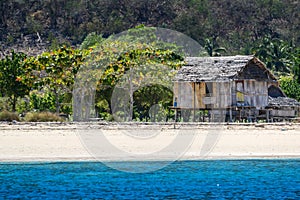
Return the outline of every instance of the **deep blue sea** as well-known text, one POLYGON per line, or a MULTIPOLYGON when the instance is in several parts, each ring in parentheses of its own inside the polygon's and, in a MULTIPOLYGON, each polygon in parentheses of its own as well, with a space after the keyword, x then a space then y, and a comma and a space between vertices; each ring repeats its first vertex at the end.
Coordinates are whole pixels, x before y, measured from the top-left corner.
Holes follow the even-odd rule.
MULTIPOLYGON (((160 170, 146 173, 127 173, 110 168, 99 162, 69 162, 47 163, 43 162, 37 163, 0 163, 0 199, 251 199, 255 198, 268 199, 300 199, 300 160, 220 160, 218 161, 177 161, 160 170)), ((134 162, 120 162, 115 164, 125 167, 132 167, 134 162)), ((162 163, 156 162, 138 162, 139 166, 143 165, 148 166, 162 163)))

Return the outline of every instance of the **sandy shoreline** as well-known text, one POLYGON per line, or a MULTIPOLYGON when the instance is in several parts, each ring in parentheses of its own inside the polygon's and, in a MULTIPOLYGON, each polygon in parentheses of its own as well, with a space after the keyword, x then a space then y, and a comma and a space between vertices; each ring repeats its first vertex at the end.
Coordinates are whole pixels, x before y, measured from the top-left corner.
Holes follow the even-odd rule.
POLYGON ((217 159, 267 159, 300 158, 300 124, 292 124, 288 123, 274 124, 186 124, 184 123, 176 124, 174 129, 174 124, 143 124, 125 123, 121 124, 113 123, 95 123, 20 123, 16 124, 0 123, 0 162, 54 161, 111 161, 134 160, 194 160, 217 159))

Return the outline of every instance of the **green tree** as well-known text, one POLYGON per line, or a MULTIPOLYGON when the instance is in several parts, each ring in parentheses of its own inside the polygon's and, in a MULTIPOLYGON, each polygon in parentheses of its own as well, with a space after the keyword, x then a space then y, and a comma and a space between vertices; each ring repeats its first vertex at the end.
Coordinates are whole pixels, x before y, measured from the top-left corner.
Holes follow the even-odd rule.
POLYGON ((294 76, 281 76, 279 82, 280 80, 280 86, 281 88, 288 97, 293 98, 299 101, 300 101, 300 83, 297 82, 293 77, 294 76))
POLYGON ((33 110, 41 112, 44 111, 54 112, 56 111, 55 98, 53 94, 46 91, 41 92, 36 90, 32 90, 30 96, 30 105, 33 110))
MULTIPOLYGON (((130 74, 130 69, 139 70, 134 72, 134 78, 132 78, 133 83, 128 85, 128 87, 135 87, 131 85, 140 84, 133 81, 142 81, 145 76, 154 76, 146 73, 151 73, 151 67, 156 68, 158 63, 160 64, 168 66, 172 69, 178 69, 182 66, 183 62, 183 57, 169 50, 164 50, 152 48, 147 48, 145 49, 138 49, 132 50, 121 55, 116 62, 112 63, 106 68, 105 72, 98 82, 97 92, 97 96, 98 100, 105 99, 109 106, 111 113, 111 100, 112 94, 116 86, 122 78, 125 73, 130 74), (142 67, 144 64, 145 68, 142 67), (138 74, 138 77, 135 76, 138 74)), ((149 101, 149 98, 152 98, 155 91, 158 93, 156 96, 160 96, 163 89, 158 86, 153 87, 149 87, 153 90, 147 89, 139 90, 135 92, 135 94, 139 100, 144 99, 140 97, 143 96, 148 97, 147 102, 135 101, 133 91, 130 95, 130 113, 139 113, 145 117, 148 116, 140 109, 146 109, 150 108, 151 102, 156 104, 164 100, 170 103, 172 100, 170 102, 170 95, 162 95, 168 99, 153 98, 154 101, 149 101), (137 102, 137 104, 134 108, 134 102, 137 102), (135 107, 137 110, 133 111, 135 107)), ((174 71, 170 72, 161 72, 163 76, 167 77, 174 76, 174 71)), ((126 85, 126 83, 121 83, 121 85, 126 85)), ((167 107, 165 102, 163 105, 167 107)))
POLYGON ((296 48, 295 47, 293 54, 291 54, 291 55, 293 62, 293 71, 295 78, 299 84, 300 82, 300 47, 296 48))
POLYGON ((269 37, 265 37, 258 45, 252 49, 252 52, 264 62, 265 62, 268 68, 272 70, 276 73, 288 73, 292 72, 293 68, 292 51, 294 47, 292 43, 288 43, 276 38, 272 39, 269 37))
POLYGON ((154 85, 149 85, 145 87, 143 87, 138 90, 134 92, 134 114, 133 118, 138 119, 142 121, 144 120, 148 121, 149 119, 152 121, 166 121, 168 117, 168 106, 171 106, 173 102, 173 91, 168 88, 161 86, 163 85, 158 85, 152 84, 154 85), (153 108, 157 108, 160 110, 155 112, 151 113, 152 109, 153 108))
MULTIPOLYGON (((183 58, 181 55, 181 49, 173 44, 164 42, 156 39, 156 29, 140 26, 118 35, 114 35, 99 44, 94 46, 90 55, 88 56, 84 65, 81 69, 78 78, 76 90, 74 93, 77 98, 74 113, 74 120, 86 120, 91 116, 88 113, 94 114, 92 105, 95 97, 90 95, 92 91, 96 88, 96 106, 99 111, 108 110, 110 114, 115 113, 112 109, 112 96, 117 86, 129 91, 130 96, 128 100, 130 103, 130 110, 128 113, 132 114, 134 109, 134 92, 141 82, 146 80, 146 77, 150 76, 153 71, 159 69, 158 65, 168 66, 169 70, 159 72, 160 76, 170 77, 168 73, 175 73, 173 69, 183 64, 183 58)), ((127 116, 130 121, 133 116, 127 116)))
POLYGON ((82 51, 64 46, 63 46, 58 49, 51 52, 45 52, 35 58, 30 58, 26 63, 27 76, 24 79, 25 82, 29 82, 29 84, 38 89, 46 88, 55 96, 56 113, 59 113, 60 109, 60 100, 62 96, 66 93, 71 93, 73 89, 74 80, 79 69, 84 60, 85 56, 88 52, 86 51, 82 51))
POLYGON ((96 45, 98 45, 104 41, 105 40, 102 35, 99 35, 95 32, 93 32, 87 35, 87 36, 81 44, 80 48, 83 49, 87 49, 91 48, 96 45))
POLYGON ((300 42, 299 4, 298 1, 289 0, 285 1, 273 0, 256 0, 252 1, 238 0, 233 1, 231 0, 213 1, 205 0, 153 0, 149 1, 131 0, 122 1, 118 0, 105 1, 51 0, 44 1, 24 0, 14 0, 6 1, 2 0, 0 3, 0 37, 3 42, 12 43, 19 39, 23 42, 22 35, 27 37, 27 34, 35 34, 38 30, 44 42, 53 33, 61 44, 61 39, 67 40, 72 44, 77 44, 83 41, 83 37, 92 32, 97 32, 107 37, 113 34, 126 30, 139 24, 145 24, 146 26, 163 27, 179 31, 184 33, 196 40, 204 46, 204 42, 203 38, 207 38, 211 36, 219 37, 219 44, 226 47, 228 54, 233 54, 242 53, 241 49, 247 44, 251 44, 267 35, 285 40, 294 38, 298 46, 300 42))
POLYGON ((25 58, 26 60, 26 55, 23 53, 16 53, 13 51, 11 51, 10 55, 6 56, 5 58, 0 61, 0 89, 2 96, 6 96, 9 97, 9 101, 12 107, 12 112, 16 111, 16 104, 19 97, 22 97, 28 94, 31 88, 26 84, 22 82, 22 77, 26 72, 23 66, 25 58))
POLYGON ((205 45, 204 47, 209 55, 210 56, 220 56, 223 54, 221 53, 226 53, 226 49, 224 47, 220 47, 217 43, 215 38, 208 38, 206 39, 205 40, 205 45))

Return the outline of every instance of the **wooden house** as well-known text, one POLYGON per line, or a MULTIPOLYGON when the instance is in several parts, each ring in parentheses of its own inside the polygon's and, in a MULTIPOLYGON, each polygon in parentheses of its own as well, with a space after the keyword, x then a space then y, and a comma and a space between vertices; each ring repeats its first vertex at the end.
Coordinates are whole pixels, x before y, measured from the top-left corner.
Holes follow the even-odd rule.
MULTIPOLYGON (((262 113, 269 106, 269 92, 272 91, 273 87, 278 88, 279 84, 275 77, 258 58, 251 56, 227 56, 225 57, 190 57, 186 58, 186 65, 181 68, 177 74, 174 81, 174 109, 180 111, 185 110, 194 111, 194 121, 196 111, 203 110, 208 110, 211 114, 220 115, 228 116, 231 119, 256 117, 263 114, 267 117, 268 113, 262 113)), ((283 92, 279 89, 282 94, 278 96, 284 97, 283 92)))

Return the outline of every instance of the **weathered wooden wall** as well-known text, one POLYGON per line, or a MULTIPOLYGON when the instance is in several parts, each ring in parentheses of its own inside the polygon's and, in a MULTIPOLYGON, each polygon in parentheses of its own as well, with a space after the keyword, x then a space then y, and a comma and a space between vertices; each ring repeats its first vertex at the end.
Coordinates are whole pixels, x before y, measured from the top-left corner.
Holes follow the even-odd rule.
POLYGON ((232 99, 233 99, 231 94, 232 92, 232 82, 218 82, 213 84, 216 85, 214 92, 214 97, 215 95, 217 100, 215 106, 217 108, 226 108, 232 105, 232 99))
POLYGON ((175 82, 174 85, 174 99, 177 98, 177 107, 182 108, 193 108, 193 91, 192 84, 187 82, 175 82))
POLYGON ((195 101, 196 99, 196 104, 194 104, 198 107, 196 108, 205 108, 205 106, 204 102, 203 97, 205 97, 206 93, 205 84, 204 82, 199 82, 201 83, 195 83, 194 82, 193 87, 195 87, 196 96, 195 101))
MULTIPOLYGON (((198 108, 226 108, 233 105, 237 105, 237 84, 235 80, 230 82, 212 82, 212 90, 208 95, 206 92, 206 87, 205 82, 196 83, 184 82, 174 82, 174 97, 177 97, 177 107, 184 108, 191 108, 189 109, 198 108)), ((263 108, 268 105, 268 83, 263 81, 249 80, 242 80, 243 84, 243 89, 242 93, 244 94, 245 105, 252 106, 258 108, 263 108)))
MULTIPOLYGON (((248 105, 258 108, 263 108, 268 105, 268 82, 264 81, 248 80, 243 80, 244 88, 243 92, 244 96, 245 103, 248 105)), ((234 100, 233 103, 235 106, 236 102, 236 97, 236 87, 237 81, 234 81, 232 89, 232 95, 234 100)))

